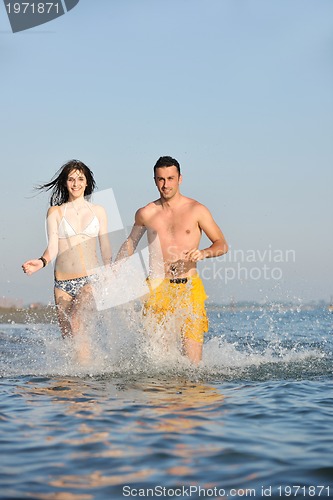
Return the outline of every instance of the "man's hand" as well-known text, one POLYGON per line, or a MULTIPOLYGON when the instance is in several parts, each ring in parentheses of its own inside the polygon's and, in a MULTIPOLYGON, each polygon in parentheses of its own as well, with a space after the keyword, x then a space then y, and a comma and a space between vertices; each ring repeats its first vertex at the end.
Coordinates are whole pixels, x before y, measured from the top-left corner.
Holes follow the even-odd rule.
POLYGON ((184 260, 195 262, 202 260, 205 258, 205 254, 204 251, 197 249, 199 248, 195 248, 183 253, 185 257, 184 260))

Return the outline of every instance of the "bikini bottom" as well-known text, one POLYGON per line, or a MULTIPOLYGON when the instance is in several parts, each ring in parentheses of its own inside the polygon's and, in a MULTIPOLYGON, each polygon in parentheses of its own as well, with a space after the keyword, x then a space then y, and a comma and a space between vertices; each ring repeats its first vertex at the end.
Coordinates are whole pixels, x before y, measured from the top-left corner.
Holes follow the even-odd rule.
POLYGON ((65 292, 75 298, 78 294, 83 286, 93 283, 97 281, 98 277, 96 274, 87 276, 76 278, 65 280, 60 280, 54 279, 54 287, 59 289, 65 292))

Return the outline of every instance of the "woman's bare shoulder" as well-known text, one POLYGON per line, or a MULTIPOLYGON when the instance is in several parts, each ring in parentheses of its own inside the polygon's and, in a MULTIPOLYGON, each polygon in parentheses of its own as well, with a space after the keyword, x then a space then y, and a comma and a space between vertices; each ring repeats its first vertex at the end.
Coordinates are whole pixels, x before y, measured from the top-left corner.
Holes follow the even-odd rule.
POLYGON ((53 216, 51 217, 57 216, 61 216, 62 214, 62 208, 64 204, 62 205, 57 205, 49 207, 49 208, 47 212, 47 217, 53 216))
POLYGON ((98 216, 102 216, 106 214, 106 212, 105 208, 101 205, 100 205, 89 203, 90 207, 94 213, 98 216))

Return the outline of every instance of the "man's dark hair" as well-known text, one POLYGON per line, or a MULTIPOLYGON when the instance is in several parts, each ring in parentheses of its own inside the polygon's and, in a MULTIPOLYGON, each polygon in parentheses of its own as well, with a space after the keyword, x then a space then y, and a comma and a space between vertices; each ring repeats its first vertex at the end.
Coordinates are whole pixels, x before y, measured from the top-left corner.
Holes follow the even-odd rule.
POLYGON ((154 166, 154 176, 155 178, 157 168, 174 166, 177 168, 179 176, 181 174, 180 169, 180 165, 178 161, 170 156, 163 156, 159 158, 154 166))

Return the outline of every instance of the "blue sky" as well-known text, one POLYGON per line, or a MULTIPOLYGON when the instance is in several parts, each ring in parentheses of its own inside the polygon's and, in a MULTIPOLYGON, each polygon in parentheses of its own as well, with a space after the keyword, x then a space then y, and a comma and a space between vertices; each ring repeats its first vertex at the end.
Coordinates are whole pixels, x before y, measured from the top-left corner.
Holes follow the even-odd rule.
POLYGON ((33 185, 48 181, 64 162, 72 158, 79 158, 90 166, 95 174, 99 190, 113 190, 124 225, 131 226, 136 209, 157 197, 151 169, 159 155, 172 155, 180 161, 183 172, 182 192, 208 206, 231 246, 230 260, 201 263, 210 300, 220 302, 234 300, 329 300, 332 294, 332 237, 333 5, 329 0, 81 0, 79 4, 65 15, 40 27, 15 34, 11 32, 4 5, 0 6, 1 93, 1 145, 0 152, 3 193, 1 199, 1 265, 0 296, 19 298, 25 303, 32 301, 52 302, 52 267, 29 278, 23 275, 20 266, 27 258, 38 257, 45 247, 44 219, 48 204, 47 194, 34 195, 33 185), (268 251, 279 253, 283 262, 272 262, 268 251), (285 262, 286 250, 294 250, 295 260, 285 262), (232 259, 235 250, 243 251, 243 262, 232 259), (256 252, 256 262, 247 262, 249 251, 256 252), (263 265, 270 268, 267 280, 264 276, 263 265), (225 280, 236 271, 235 279, 225 280))

